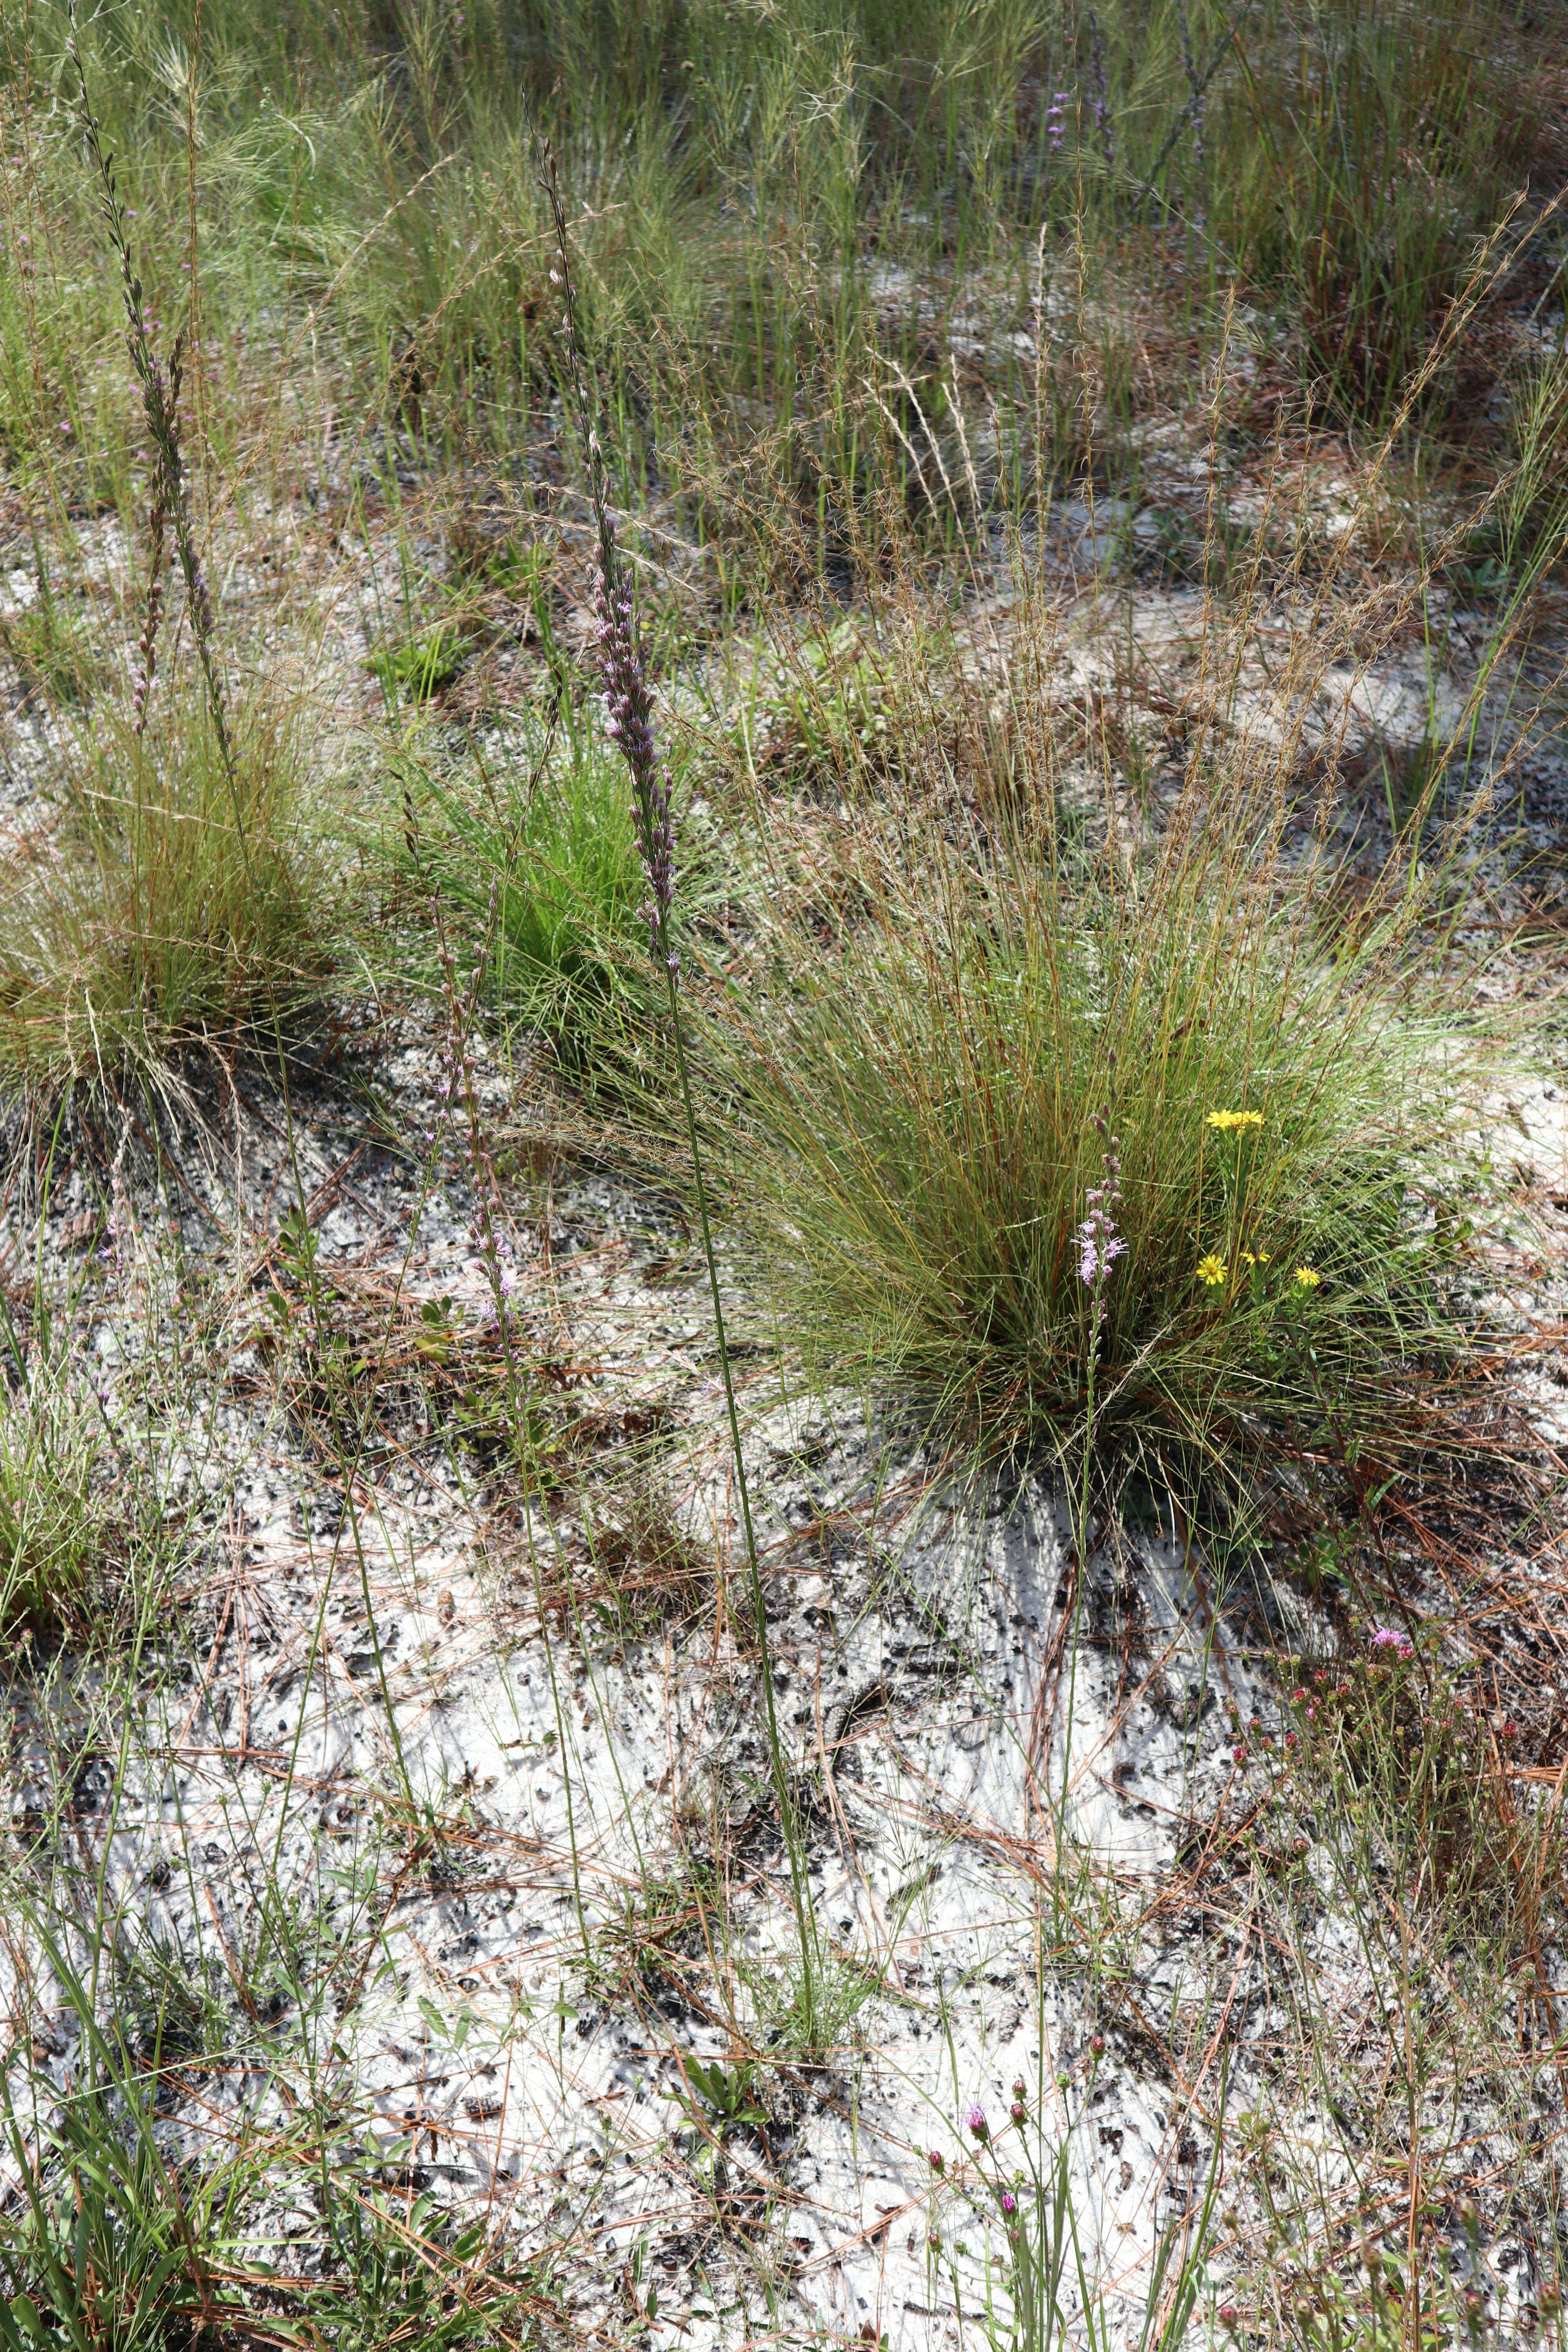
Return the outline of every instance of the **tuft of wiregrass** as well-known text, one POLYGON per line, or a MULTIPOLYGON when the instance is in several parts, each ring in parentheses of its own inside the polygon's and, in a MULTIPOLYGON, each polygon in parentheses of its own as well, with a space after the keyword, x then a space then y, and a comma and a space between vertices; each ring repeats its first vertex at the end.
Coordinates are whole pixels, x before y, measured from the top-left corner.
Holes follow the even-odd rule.
POLYGON ((1351 913, 1336 893, 1321 827, 1257 741, 1208 747, 1173 793, 1143 810, 1032 701, 1023 663, 1000 700, 912 675, 901 684, 900 733, 928 782, 906 770, 892 806, 850 778, 857 821, 778 850, 787 830, 777 804, 759 807, 761 855, 770 874, 743 976, 709 977, 697 1025, 712 1103, 733 1108, 729 1150, 734 1214, 771 1278, 775 1322, 824 1382, 857 1377, 974 1462, 1142 1463, 1162 1483, 1237 1496, 1268 1475, 1358 1494, 1435 1445, 1463 1441, 1457 1383, 1476 1328, 1463 1308, 1463 1236, 1487 1192, 1475 1143, 1480 1097, 1510 1047, 1469 999, 1443 921, 1452 856, 1419 866, 1406 845, 1351 913), (1100 1328, 1079 1231, 1116 1160, 1121 1251, 1103 1286, 1100 1328), (963 771, 987 779, 982 799, 957 786, 963 771), (1010 746, 998 797, 997 740, 1010 746))
POLYGON ((0 896, 0 1102, 36 1109, 68 1097, 165 1099, 182 1055, 275 1049, 330 992, 345 931, 340 889, 323 833, 309 807, 313 781, 298 725, 259 695, 235 722, 232 772, 197 696, 178 694, 176 679, 144 737, 113 707, 100 706, 68 746, 58 780, 52 839, 25 835, 11 847, 0 896))

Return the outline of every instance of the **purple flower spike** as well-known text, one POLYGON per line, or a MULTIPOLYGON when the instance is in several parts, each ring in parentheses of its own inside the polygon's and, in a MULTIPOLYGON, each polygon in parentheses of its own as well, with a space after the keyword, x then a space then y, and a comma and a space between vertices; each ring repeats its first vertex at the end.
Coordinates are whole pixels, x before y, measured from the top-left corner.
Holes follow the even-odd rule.
POLYGON ((1119 1145, 1116 1137, 1110 1137, 1110 1149, 1103 1156, 1104 1181, 1086 1192, 1087 1216, 1074 1234, 1079 1255, 1079 1278, 1095 1292, 1093 1326, 1097 1332, 1104 1316, 1103 1284, 1117 1258, 1125 1253, 1128 1245, 1116 1228, 1115 1215, 1121 1198, 1119 1145))
MULTIPOLYGON (((668 948, 668 926, 676 877, 674 824, 668 784, 663 779, 652 719, 652 699, 637 632, 633 601, 621 572, 613 516, 596 495, 599 559, 595 588, 595 606, 606 732, 627 763, 635 793, 631 809, 649 895, 643 909, 649 925, 650 953, 664 959, 672 976, 679 972, 679 955, 668 948)), ((602 458, 595 436, 590 436, 596 485, 602 484, 602 458)))

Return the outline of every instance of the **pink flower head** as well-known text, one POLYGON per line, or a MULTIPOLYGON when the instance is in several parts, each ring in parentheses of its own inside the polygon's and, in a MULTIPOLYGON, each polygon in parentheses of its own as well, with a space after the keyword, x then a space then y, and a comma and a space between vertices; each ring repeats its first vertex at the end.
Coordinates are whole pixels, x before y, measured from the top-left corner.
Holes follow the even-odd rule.
POLYGON ((989 2137, 989 2126, 984 2107, 977 2104, 970 2106, 965 2118, 967 2128, 977 2141, 984 2142, 989 2137))
POLYGON ((1011 2191, 1004 2191, 1001 2198, 1001 2208, 1004 2213, 1010 2216, 1016 2210, 1016 2200, 1011 2191))
POLYGON ((1374 1628, 1370 1638, 1372 1647, 1380 1650, 1393 1650, 1401 1660, 1414 1654, 1412 1645, 1407 1636, 1402 1630, 1381 1625, 1374 1628))
MULTIPOLYGON (((1117 1231, 1115 1214, 1120 1200, 1120 1165, 1118 1139, 1110 1136, 1105 1120, 1097 1118, 1095 1123, 1107 1137, 1110 1148, 1102 1156, 1103 1181, 1086 1191, 1087 1216, 1074 1233, 1079 1251, 1079 1275, 1084 1283, 1099 1289, 1118 1256, 1125 1252, 1127 1245, 1117 1231)), ((1098 1330, 1102 1303, 1097 1295, 1096 1329, 1098 1330)))
POLYGON ((1117 1258, 1125 1252, 1128 1244, 1110 1229, 1109 1222, 1097 1212, 1076 1231, 1080 1252, 1080 1279, 1092 1286, 1102 1272, 1107 1273, 1117 1258))

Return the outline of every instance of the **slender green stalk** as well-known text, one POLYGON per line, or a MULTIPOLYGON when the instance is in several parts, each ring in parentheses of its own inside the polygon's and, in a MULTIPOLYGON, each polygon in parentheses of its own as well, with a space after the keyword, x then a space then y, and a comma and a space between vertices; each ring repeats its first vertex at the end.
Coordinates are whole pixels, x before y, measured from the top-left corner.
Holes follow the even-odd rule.
POLYGON ((711 1235, 709 1209, 675 974, 667 973, 668 1009, 688 1136, 737 1483, 754 1624, 756 1629, 768 1741, 789 1862, 798 1928, 806 2018, 815 2024, 816 1976, 813 1965, 815 1938, 804 1847, 778 1727, 766 1609, 744 1464, 736 1398, 725 1328, 721 1286, 711 1235))

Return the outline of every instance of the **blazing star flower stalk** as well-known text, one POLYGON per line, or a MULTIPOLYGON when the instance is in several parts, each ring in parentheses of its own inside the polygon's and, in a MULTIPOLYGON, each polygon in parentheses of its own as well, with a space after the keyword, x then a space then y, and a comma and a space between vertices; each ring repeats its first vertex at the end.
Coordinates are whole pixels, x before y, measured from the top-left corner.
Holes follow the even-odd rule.
MULTIPOLYGON (((447 1009, 447 1027, 440 1059, 442 1077, 437 1088, 437 1130, 443 1123, 463 1156, 474 1206, 468 1236, 479 1254, 493 1300, 495 1322, 510 1370, 515 1336, 513 1298, 520 1280, 509 1235, 491 1149, 483 1120, 476 1085, 476 1060, 473 1040, 486 962, 482 955, 474 963, 466 991, 460 988, 453 951, 443 936, 437 949, 447 1009)), ((487 938, 493 928, 498 885, 493 882, 487 938)))
POLYGON ((110 1171, 110 1202, 104 1255, 110 1266, 111 1285, 117 1298, 123 1300, 132 1255, 140 1240, 134 1207, 124 1172, 124 1161, 129 1138, 123 1133, 110 1171))
MULTIPOLYGON (((423 1139, 428 1147, 450 1146, 464 1164, 473 1204, 468 1237, 479 1253, 494 1304, 494 1324, 500 1335, 510 1380, 515 1380, 516 1309, 511 1303, 521 1286, 489 1138, 484 1123, 477 1084, 475 1043, 480 998, 499 910, 500 877, 492 877, 482 941, 464 986, 442 919, 439 897, 432 890, 431 904, 447 1019, 439 1054, 435 1108, 423 1139)), ((404 837, 416 877, 426 878, 418 818, 411 788, 404 786, 404 837)))
MULTIPOLYGON (((150 512, 148 536, 149 565, 143 630, 138 647, 139 664, 133 692, 133 730, 139 743, 144 736, 148 704, 155 673, 157 639, 162 612, 167 531, 167 492, 161 467, 158 470, 150 512)), ((176 353, 173 398, 178 399, 178 357, 176 353)))
POLYGON ((595 520, 597 562, 595 583, 595 615, 605 730, 626 762, 634 790, 631 807, 647 891, 642 911, 649 926, 650 952, 674 980, 679 977, 679 957, 668 936, 676 876, 674 821, 668 784, 663 773, 654 729, 652 698, 637 632, 635 602, 617 541, 602 445, 593 423, 580 354, 576 288, 572 275, 567 228, 552 163, 547 150, 544 186, 554 218, 560 266, 550 274, 563 294, 566 320, 566 342, 581 436, 587 458, 589 495, 595 520))
POLYGON ((648 895, 642 910, 649 925, 650 953, 676 978, 679 971, 679 952, 669 944, 668 927, 676 877, 674 824, 668 782, 663 776, 652 721, 651 698, 637 637, 633 597, 621 570, 612 515, 602 503, 597 506, 599 556, 595 597, 606 731, 626 759, 634 784, 633 810, 648 895))
POLYGON ((1105 1316, 1104 1284, 1115 1261, 1129 1246, 1115 1226, 1115 1212, 1121 1199, 1119 1139, 1110 1135, 1107 1152, 1102 1156, 1103 1183, 1086 1192, 1087 1216, 1075 1233, 1080 1254, 1079 1276, 1092 1289, 1094 1328, 1097 1334, 1105 1316))
POLYGON ((1092 1121, 1107 1145, 1101 1158, 1102 1182, 1086 1192, 1087 1215, 1074 1234, 1079 1250, 1079 1277, 1090 1288, 1091 1303, 1086 1368, 1086 1414, 1079 1508, 1079 1545, 1080 1559, 1086 1554, 1088 1538, 1089 1483, 1094 1433, 1096 1369, 1106 1310, 1105 1286, 1116 1259, 1129 1247, 1116 1226, 1116 1211, 1121 1200, 1120 1138, 1110 1131, 1107 1118, 1097 1114, 1092 1121))
POLYGON ((1079 1275, 1092 1294, 1086 1370, 1086 1416, 1080 1545, 1087 1541, 1088 1480, 1093 1437, 1096 1368, 1105 1313, 1105 1286, 1116 1259, 1129 1247, 1117 1227, 1116 1212, 1121 1201, 1120 1137, 1110 1132, 1106 1117, 1096 1113, 1092 1122, 1107 1146, 1101 1156, 1102 1181, 1086 1192, 1086 1217, 1076 1230, 1075 1238, 1079 1253, 1079 1275))
POLYGON ((635 602, 617 541, 603 450, 594 422, 583 363, 568 232, 552 153, 547 144, 542 151, 542 184, 553 220, 560 267, 550 274, 563 295, 568 362, 581 440, 586 457, 597 548, 595 608, 606 731, 626 762, 634 792, 631 807, 648 893, 644 908, 653 961, 663 970, 678 1079, 685 1115, 722 1386, 727 1408, 758 1657, 767 1745, 789 1867, 798 1937, 804 2012, 808 2037, 816 2032, 816 1946, 800 1817, 778 1727, 765 1596, 760 1566, 685 1046, 679 992, 679 957, 669 932, 676 876, 674 824, 668 784, 661 767, 653 725, 651 693, 638 637, 635 602))

